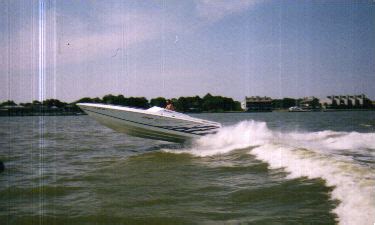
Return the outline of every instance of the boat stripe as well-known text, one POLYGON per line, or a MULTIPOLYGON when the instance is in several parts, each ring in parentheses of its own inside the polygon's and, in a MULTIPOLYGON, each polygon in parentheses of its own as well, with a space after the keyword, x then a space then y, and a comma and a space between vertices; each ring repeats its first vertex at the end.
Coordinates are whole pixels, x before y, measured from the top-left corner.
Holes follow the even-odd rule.
POLYGON ((165 126, 163 127, 168 127, 174 129, 181 129, 192 130, 190 131, 195 130, 204 130, 217 129, 218 127, 209 126, 205 127, 200 127, 196 126, 192 127, 188 127, 174 126, 165 126))
POLYGON ((201 131, 208 131, 214 129, 218 129, 216 127, 214 128, 202 128, 198 129, 200 128, 194 129, 190 128, 190 129, 179 128, 175 128, 175 130, 192 131, 190 132, 201 131))

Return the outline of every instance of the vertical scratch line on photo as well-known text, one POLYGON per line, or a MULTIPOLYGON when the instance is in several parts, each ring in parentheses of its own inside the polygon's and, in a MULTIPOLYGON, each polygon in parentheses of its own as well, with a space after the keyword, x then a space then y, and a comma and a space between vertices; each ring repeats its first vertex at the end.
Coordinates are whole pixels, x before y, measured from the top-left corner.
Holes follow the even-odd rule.
MULTIPOLYGON (((56 8, 57 4, 56 5, 56 0, 53 0, 52 4, 53 12, 52 16, 53 16, 51 20, 53 20, 52 27, 53 25, 53 79, 54 79, 53 83, 53 87, 54 99, 57 99, 57 89, 56 91, 57 85, 57 60, 57 24, 58 24, 56 12, 56 8)), ((56 182, 57 178, 57 171, 55 166, 54 175, 54 182, 56 182)), ((57 154, 55 150, 54 152, 54 160, 56 163, 57 159, 57 154)), ((53 207, 53 214, 56 214, 56 207, 53 207)), ((56 133, 56 124, 55 122, 54 130, 56 133)))
POLYGON ((278 73, 279 91, 279 98, 281 98, 282 94, 282 33, 281 35, 282 29, 282 9, 280 5, 279 15, 278 26, 279 39, 278 48, 279 63, 278 66, 278 73))
MULTIPOLYGON (((8 83, 7 92, 7 98, 10 99, 11 99, 11 47, 12 49, 11 40, 11 31, 10 33, 11 25, 11 18, 10 14, 8 14, 7 23, 8 34, 7 45, 7 53, 8 57, 6 58, 7 60, 7 85, 8 83)), ((7 4, 7 10, 9 13, 10 9, 10 4, 7 4)))
MULTIPOLYGON (((39 31, 38 39, 39 43, 38 50, 39 50, 38 71, 39 84, 38 86, 39 90, 38 95, 39 102, 43 102, 45 98, 45 25, 46 27, 45 20, 45 4, 44 0, 39 0, 39 18, 38 22, 39 27, 38 31, 39 31)), ((40 108, 39 127, 39 223, 42 224, 43 216, 43 161, 44 139, 44 126, 43 107, 43 103, 40 108)))
POLYGON ((57 99, 57 96, 56 91, 57 93, 56 87, 57 79, 56 75, 57 65, 56 66, 57 60, 57 25, 56 6, 56 0, 54 0, 52 4, 53 4, 52 18, 50 19, 54 22, 52 23, 53 29, 53 80, 53 87, 54 99, 57 99))
POLYGON ((165 26, 166 8, 166 4, 165 0, 162 3, 162 11, 163 15, 161 23, 161 38, 162 42, 161 51, 161 60, 160 69, 162 80, 162 88, 163 92, 164 92, 165 88, 165 81, 166 77, 165 70, 166 59, 165 42, 166 41, 165 36, 165 26))

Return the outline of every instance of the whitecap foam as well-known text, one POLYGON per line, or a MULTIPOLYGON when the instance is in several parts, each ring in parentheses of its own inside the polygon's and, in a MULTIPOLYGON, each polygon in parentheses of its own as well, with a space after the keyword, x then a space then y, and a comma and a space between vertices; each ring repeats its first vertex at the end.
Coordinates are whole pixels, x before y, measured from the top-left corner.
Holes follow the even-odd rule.
POLYGON ((335 187, 332 193, 332 198, 340 200, 340 204, 334 211, 338 216, 340 224, 373 224, 375 221, 375 179, 374 174, 370 166, 358 164, 345 154, 340 154, 342 150, 359 152, 362 154, 369 154, 374 157, 375 147, 375 133, 339 132, 332 131, 310 132, 277 132, 270 130, 264 122, 247 121, 243 121, 235 125, 222 128, 217 134, 205 136, 196 141, 191 148, 179 151, 196 155, 201 157, 219 154, 224 154, 237 149, 254 147, 249 153, 254 155, 260 160, 267 162, 271 168, 283 168, 289 173, 288 178, 306 177, 311 178, 321 178, 325 180, 328 186, 333 186, 335 187))
MULTIPOLYGON (((303 141, 307 142, 306 144, 310 146, 314 145, 319 147, 317 148, 325 151, 330 150, 339 150, 340 151, 345 150, 353 152, 361 153, 363 152, 371 154, 373 156, 375 156, 375 133, 369 133, 347 132, 323 131, 319 132, 303 133, 294 133, 286 134, 295 141, 299 142, 303 141)), ((337 151, 335 151, 335 153, 340 153, 337 151)))
POLYGON ((333 186, 335 187, 332 193, 332 198, 340 200, 340 204, 334 211, 337 215, 341 224, 373 224, 375 216, 375 195, 374 191, 375 185, 373 174, 367 169, 346 161, 339 161, 334 158, 307 150, 296 149, 289 147, 268 144, 254 149, 250 153, 256 155, 257 159, 267 162, 271 168, 283 168, 289 173, 288 178, 306 177, 311 178, 321 178, 325 180, 328 186, 333 186))

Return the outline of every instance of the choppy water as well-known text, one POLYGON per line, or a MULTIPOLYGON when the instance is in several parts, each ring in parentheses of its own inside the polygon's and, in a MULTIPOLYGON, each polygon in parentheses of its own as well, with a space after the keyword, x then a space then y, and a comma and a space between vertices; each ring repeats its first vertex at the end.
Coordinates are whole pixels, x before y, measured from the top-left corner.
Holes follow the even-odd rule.
POLYGON ((105 128, 86 116, 72 117, 20 117, 0 118, 0 158, 7 168, 0 176, 0 224, 241 224, 371 224, 375 223, 375 112, 333 112, 328 113, 266 113, 244 114, 195 114, 194 116, 221 122, 225 125, 217 134, 204 137, 189 145, 182 145, 130 137, 105 128))

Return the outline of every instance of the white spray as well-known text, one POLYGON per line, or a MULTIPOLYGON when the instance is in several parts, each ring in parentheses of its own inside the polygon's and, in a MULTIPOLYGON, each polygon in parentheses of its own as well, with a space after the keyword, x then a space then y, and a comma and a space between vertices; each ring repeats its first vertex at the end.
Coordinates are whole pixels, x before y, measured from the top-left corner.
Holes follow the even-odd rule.
POLYGON ((223 154, 238 149, 253 147, 249 154, 255 155, 257 159, 267 162, 271 169, 276 168, 283 168, 289 173, 288 178, 306 177, 311 178, 321 178, 325 180, 328 186, 335 187, 332 193, 332 198, 340 200, 340 204, 334 211, 338 216, 340 224, 356 224, 360 225, 371 224, 375 223, 375 175, 373 169, 368 165, 362 165, 356 162, 349 157, 339 153, 342 151, 354 151, 360 154, 365 154, 370 157, 374 157, 375 147, 375 133, 340 132, 328 131, 304 133, 292 132, 286 133, 271 131, 264 122, 244 121, 232 126, 223 128, 216 134, 203 137, 198 140, 192 149, 187 149, 186 152, 203 157, 218 154, 223 154))

